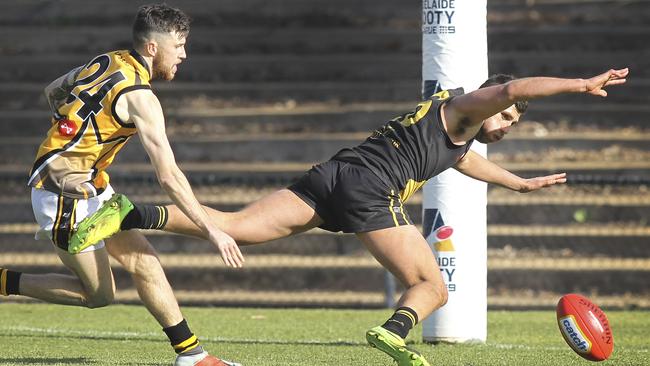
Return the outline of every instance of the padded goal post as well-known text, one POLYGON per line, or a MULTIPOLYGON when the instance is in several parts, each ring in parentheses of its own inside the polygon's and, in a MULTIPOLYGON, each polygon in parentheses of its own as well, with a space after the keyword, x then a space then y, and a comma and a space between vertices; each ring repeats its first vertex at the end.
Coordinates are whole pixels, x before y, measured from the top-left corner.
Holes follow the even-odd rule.
MULTIPOLYGON (((452 168, 428 181, 423 190, 423 233, 437 257, 441 272, 448 288, 449 299, 447 304, 423 321, 423 339, 427 342, 448 342, 453 343, 486 342, 487 332, 487 184, 462 175, 452 168)), ((488 78, 487 41, 487 0, 423 0, 422 19, 422 55, 423 97, 427 98, 441 90, 462 87, 468 92, 476 89, 488 78)), ((474 142, 471 149, 486 157, 486 145, 474 142)))

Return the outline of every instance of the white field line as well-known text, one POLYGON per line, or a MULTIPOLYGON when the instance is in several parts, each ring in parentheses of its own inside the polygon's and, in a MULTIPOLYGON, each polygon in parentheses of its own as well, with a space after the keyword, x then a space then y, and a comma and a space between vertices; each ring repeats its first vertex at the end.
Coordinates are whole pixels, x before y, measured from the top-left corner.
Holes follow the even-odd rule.
MULTIPOLYGON (((48 335, 68 337, 72 336, 99 339, 108 339, 141 340, 145 339, 150 340, 165 340, 166 338, 160 332, 120 332, 108 331, 59 329, 19 326, 11 326, 9 327, 0 327, 0 335, 13 335, 17 333, 33 335, 48 335)), ((249 338, 238 338, 216 337, 200 336, 201 341, 206 342, 248 343, 253 344, 257 343, 264 344, 301 344, 324 345, 366 345, 365 342, 358 341, 336 340, 298 340, 294 341, 290 340, 259 339, 249 338)))
MULTIPOLYGON (((518 344, 511 344, 489 343, 489 342, 483 346, 493 348, 511 350, 511 349, 524 350, 530 350, 528 351, 536 350, 559 351, 563 352, 567 350, 569 346, 558 347, 560 346, 533 346, 518 344)), ((644 353, 642 354, 650 353, 650 349, 643 348, 641 349, 629 347, 623 347, 626 353, 644 353)), ((620 346, 616 346, 617 348, 621 348, 620 346)))
MULTIPOLYGON (((385 293, 379 290, 375 291, 261 291, 236 290, 176 290, 175 295, 181 303, 198 303, 211 305, 218 304, 253 304, 276 305, 291 304, 295 306, 299 304, 309 305, 316 304, 334 304, 339 305, 344 304, 367 305, 377 306, 385 303, 385 293)), ((529 294, 523 294, 519 292, 511 292, 504 294, 496 295, 488 294, 488 306, 500 308, 525 308, 529 307, 554 309, 561 294, 557 293, 529 294)), ((628 295, 620 296, 608 296, 598 295, 591 298, 604 308, 615 308, 624 309, 629 308, 650 309, 650 297, 641 295, 637 296, 628 295)), ((141 303, 136 289, 123 289, 116 292, 116 303, 128 302, 133 303, 141 303)), ((32 302, 28 297, 16 296, 3 301, 19 303, 32 302)), ((396 302, 402 294, 400 290, 395 295, 396 302)))
MULTIPOLYGON (((48 335, 68 337, 71 336, 100 339, 149 340, 158 340, 162 341, 166 339, 160 332, 122 332, 87 330, 58 329, 21 326, 10 326, 8 327, 0 327, 0 335, 15 335, 16 333, 32 335, 48 335)), ((335 345, 366 346, 366 342, 361 341, 339 340, 286 340, 243 338, 215 337, 201 336, 201 341, 206 342, 239 343, 252 344, 287 344, 316 345, 335 345)), ((568 347, 550 346, 535 346, 519 344, 495 343, 488 342, 487 344, 474 346, 510 350, 524 350, 565 351, 568 347)), ((650 352, 650 350, 645 348, 640 349, 636 348, 625 348, 625 353, 641 353, 645 354, 650 352)))

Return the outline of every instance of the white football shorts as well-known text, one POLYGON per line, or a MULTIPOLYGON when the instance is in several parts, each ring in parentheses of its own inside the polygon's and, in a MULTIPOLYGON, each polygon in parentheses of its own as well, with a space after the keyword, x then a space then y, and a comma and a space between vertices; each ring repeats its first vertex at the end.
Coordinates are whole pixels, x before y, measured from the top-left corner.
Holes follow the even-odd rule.
MULTIPOLYGON (((31 194, 32 206, 33 210, 39 229, 36 233, 35 239, 40 240, 49 240, 58 247, 67 251, 68 244, 68 240, 74 227, 83 219, 98 210, 102 203, 110 199, 114 192, 110 184, 100 195, 87 199, 76 199, 65 197, 55 193, 42 189, 38 189, 32 188, 31 194)), ((99 249, 105 246, 103 240, 81 251, 87 252, 99 249)))

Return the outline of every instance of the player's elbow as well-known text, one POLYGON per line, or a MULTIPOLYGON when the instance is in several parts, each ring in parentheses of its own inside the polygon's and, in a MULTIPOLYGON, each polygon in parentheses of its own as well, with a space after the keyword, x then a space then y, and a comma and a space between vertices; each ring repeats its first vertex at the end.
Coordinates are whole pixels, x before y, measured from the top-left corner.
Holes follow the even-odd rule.
POLYGON ((158 174, 157 177, 159 183, 161 187, 166 188, 173 185, 173 176, 170 174, 158 174))
POLYGON ((174 175, 172 174, 163 174, 158 176, 158 180, 161 187, 167 192, 172 191, 176 191, 178 186, 178 181, 174 175))
POLYGON ((517 83, 509 82, 507 83, 502 85, 502 95, 504 99, 512 103, 514 103, 518 101, 524 97, 525 96, 519 95, 521 94, 518 90, 517 83))

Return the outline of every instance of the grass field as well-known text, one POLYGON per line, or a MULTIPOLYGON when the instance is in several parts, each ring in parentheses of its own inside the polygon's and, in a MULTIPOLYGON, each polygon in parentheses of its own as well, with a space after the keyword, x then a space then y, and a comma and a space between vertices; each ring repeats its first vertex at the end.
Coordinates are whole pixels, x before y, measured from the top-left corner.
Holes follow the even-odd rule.
MULTIPOLYGON (((185 308, 184 313, 195 333, 200 336, 204 346, 212 353, 241 362, 246 366, 309 365, 393 365, 388 356, 367 346, 364 337, 365 330, 381 322, 391 313, 387 310, 258 309, 216 308, 185 308)), ((174 356, 162 332, 143 307, 122 305, 93 310, 52 305, 0 303, 0 365, 170 365, 174 356)), ((489 338, 486 345, 458 346, 422 344, 420 340, 421 328, 417 327, 410 336, 413 346, 423 352, 433 365, 585 365, 591 363, 576 356, 563 341, 557 328, 553 311, 519 312, 489 312, 489 338)), ((610 311, 609 316, 615 339, 615 349, 612 357, 599 365, 650 365, 650 312, 610 311)))

